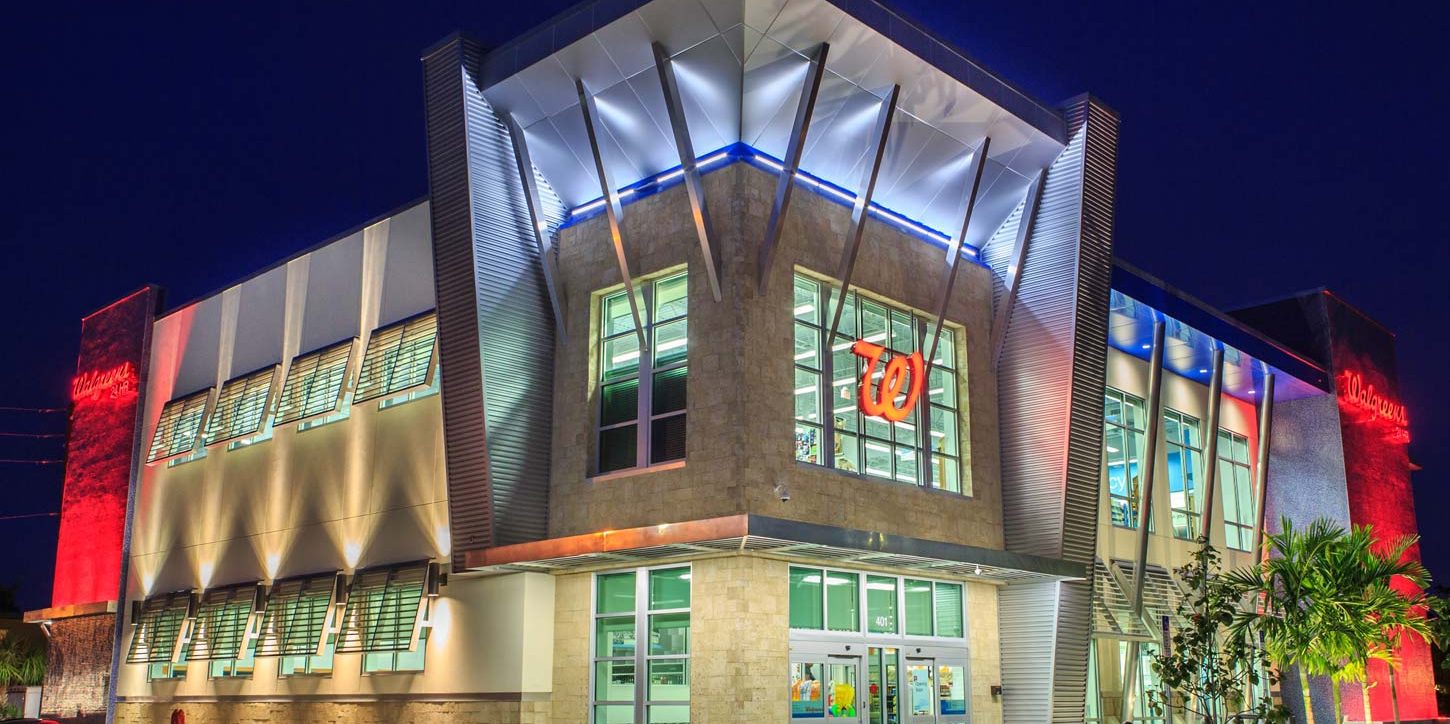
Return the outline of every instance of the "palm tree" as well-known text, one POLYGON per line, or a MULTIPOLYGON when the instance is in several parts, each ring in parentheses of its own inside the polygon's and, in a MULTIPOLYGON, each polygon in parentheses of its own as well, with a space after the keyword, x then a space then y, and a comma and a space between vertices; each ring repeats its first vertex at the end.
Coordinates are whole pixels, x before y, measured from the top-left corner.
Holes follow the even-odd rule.
POLYGON ((1393 653, 1405 631, 1429 637, 1429 624, 1423 615, 1423 590, 1429 576, 1418 562, 1404 559, 1404 554, 1417 540, 1413 537, 1400 538, 1378 553, 1371 527, 1358 525, 1347 531, 1328 520, 1318 519, 1300 531, 1285 517, 1281 533, 1265 537, 1271 554, 1260 566, 1230 574, 1231 583, 1244 594, 1258 597, 1264 611, 1245 609, 1236 616, 1233 625, 1238 630, 1260 629, 1269 656, 1280 666, 1297 666, 1308 722, 1314 721, 1308 684, 1310 675, 1329 675, 1333 684, 1333 701, 1336 724, 1343 719, 1341 684, 1365 680, 1370 660, 1384 660, 1390 665, 1392 690, 1395 660, 1393 653), (1397 576, 1414 585, 1417 590, 1409 596, 1392 587, 1397 576))
POLYGON ((1325 574, 1324 562, 1346 531, 1328 519, 1317 519, 1301 530, 1285 516, 1281 521, 1281 533, 1265 535, 1264 545, 1271 553, 1260 565, 1227 573, 1229 585, 1246 598, 1256 598, 1258 605, 1240 609, 1229 627, 1234 636, 1244 636, 1255 630, 1261 634, 1266 652, 1279 667, 1296 666, 1308 724, 1315 724, 1308 676, 1329 674, 1337 670, 1336 659, 1348 649, 1348 637, 1342 629, 1343 620, 1333 621, 1336 609, 1329 605, 1335 590, 1325 574))

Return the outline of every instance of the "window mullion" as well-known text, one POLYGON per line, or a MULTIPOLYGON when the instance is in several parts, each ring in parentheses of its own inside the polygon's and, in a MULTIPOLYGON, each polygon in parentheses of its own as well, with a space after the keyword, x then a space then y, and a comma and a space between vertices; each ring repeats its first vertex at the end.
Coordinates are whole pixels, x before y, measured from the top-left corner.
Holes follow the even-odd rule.
POLYGON ((645 724, 647 717, 648 703, 647 699, 649 630, 649 575, 646 569, 637 569, 635 575, 636 590, 635 595, 636 632, 635 637, 635 694, 634 721, 638 724, 645 724))
MULTIPOLYGON (((929 379, 918 381, 924 394, 919 395, 917 402, 917 423, 915 433, 917 450, 916 455, 918 462, 918 486, 933 487, 931 478, 932 474, 931 464, 932 460, 930 445, 930 386, 929 379)), ((924 342, 927 331, 927 322, 916 317, 916 338, 921 341, 917 346, 923 354, 927 353, 928 345, 924 342)), ((923 373, 931 368, 931 360, 924 360, 923 373)))
MULTIPOLYGON (((820 341, 821 367, 820 382, 818 387, 820 398, 818 403, 822 412, 822 439, 820 443, 821 454, 817 461, 824 460, 827 467, 836 468, 834 408, 835 404, 835 386, 833 341, 829 335, 829 328, 823 326, 818 329, 817 336, 820 341)), ((829 296, 826 284, 818 285, 817 296, 818 309, 824 310, 828 309, 827 300, 829 296)))
POLYGON ((639 355, 639 387, 637 398, 636 467, 643 468, 649 466, 651 434, 650 414, 652 410, 653 354, 652 315, 653 284, 643 284, 640 290, 643 303, 643 313, 640 321, 644 326, 643 333, 649 349, 641 349, 639 355))

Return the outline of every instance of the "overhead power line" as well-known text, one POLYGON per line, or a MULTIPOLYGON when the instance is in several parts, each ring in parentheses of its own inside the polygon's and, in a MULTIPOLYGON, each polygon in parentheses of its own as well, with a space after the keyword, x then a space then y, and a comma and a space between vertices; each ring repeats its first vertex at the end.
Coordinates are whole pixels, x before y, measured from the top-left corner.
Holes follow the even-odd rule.
POLYGON ((45 413, 43 414, 56 413, 62 413, 68 411, 64 408, 42 408, 28 407, 0 406, 0 412, 45 413))
POLYGON ((24 438, 35 439, 45 439, 64 438, 64 433, 27 433, 5 432, 0 432, 0 437, 24 438))
POLYGON ((6 515, 0 515, 0 521, 25 519, 47 517, 56 517, 60 514, 56 512, 37 512, 33 513, 18 514, 6 515))
POLYGON ((64 460, 56 459, 0 459, 0 464, 20 464, 43 465, 61 464, 64 460))

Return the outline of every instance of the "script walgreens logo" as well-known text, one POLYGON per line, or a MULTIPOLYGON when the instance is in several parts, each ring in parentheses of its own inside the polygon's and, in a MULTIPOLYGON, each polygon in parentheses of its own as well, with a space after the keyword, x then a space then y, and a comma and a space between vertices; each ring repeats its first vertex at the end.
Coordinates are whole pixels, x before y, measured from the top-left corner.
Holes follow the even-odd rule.
POLYGON ((851 349, 854 354, 865 359, 867 364, 859 385, 858 401, 859 409, 866 415, 877 416, 893 422, 904 420, 915 407, 920 396, 924 380, 925 368, 922 354, 918 351, 908 355, 894 354, 884 365, 879 381, 874 388, 872 383, 877 373, 877 366, 887 351, 883 346, 860 340, 854 343, 851 349), (904 397, 898 406, 896 401, 904 392, 904 397))

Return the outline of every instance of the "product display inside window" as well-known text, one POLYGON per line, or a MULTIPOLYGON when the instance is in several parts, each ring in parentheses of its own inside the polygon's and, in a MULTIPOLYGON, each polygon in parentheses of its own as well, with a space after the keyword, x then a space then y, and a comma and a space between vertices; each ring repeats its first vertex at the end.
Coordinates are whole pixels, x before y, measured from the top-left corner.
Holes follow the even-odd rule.
POLYGON ((799 566, 790 567, 791 684, 789 693, 792 719, 825 718, 885 724, 908 722, 967 722, 970 683, 966 660, 964 588, 963 584, 799 566))
MULTIPOLYGON (((935 319, 852 292, 847 294, 837 334, 829 345, 826 341, 837 297, 835 287, 824 281, 797 272, 794 278, 794 357, 795 457, 799 461, 890 480, 969 494, 962 468, 957 333, 949 324, 942 329, 924 392, 899 421, 863 413, 858 402, 866 361, 851 350, 857 340, 885 347, 887 351, 876 367, 872 383, 880 385, 890 358, 930 351, 935 319)), ((906 404, 907 392, 899 392, 891 402, 898 406, 906 404)))

